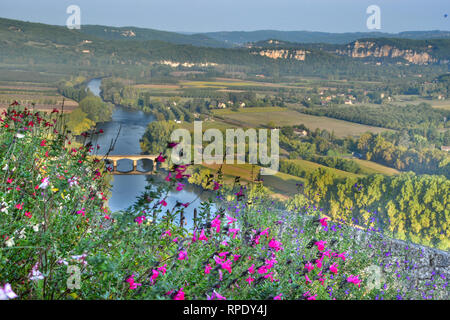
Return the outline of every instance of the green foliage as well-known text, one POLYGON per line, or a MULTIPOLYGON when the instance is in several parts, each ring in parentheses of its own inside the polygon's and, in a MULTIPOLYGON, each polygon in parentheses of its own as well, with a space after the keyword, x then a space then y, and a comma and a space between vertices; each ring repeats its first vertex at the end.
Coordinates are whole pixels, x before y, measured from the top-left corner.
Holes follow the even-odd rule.
POLYGON ((88 96, 79 102, 79 106, 83 112, 87 115, 88 119, 89 119, 95 122, 103 122, 111 120, 113 109, 113 105, 103 102, 101 98, 93 96, 88 96))

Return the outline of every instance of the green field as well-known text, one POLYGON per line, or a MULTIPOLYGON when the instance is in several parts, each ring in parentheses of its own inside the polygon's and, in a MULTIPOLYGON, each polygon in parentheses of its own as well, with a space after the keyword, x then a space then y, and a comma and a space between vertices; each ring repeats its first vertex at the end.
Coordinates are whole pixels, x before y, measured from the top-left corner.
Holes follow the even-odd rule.
POLYGON ((361 174, 356 174, 329 167, 313 162, 305 160, 300 159, 297 159, 293 160, 286 160, 295 163, 299 165, 308 173, 312 172, 317 169, 320 168, 328 169, 329 170, 339 178, 356 177, 361 177, 365 175, 361 174))
POLYGON ((369 175, 372 174, 396 175, 400 173, 398 170, 370 161, 358 159, 353 159, 361 168, 362 172, 360 173, 369 175))
POLYGON ((215 110, 214 113, 225 121, 229 121, 236 125, 240 125, 244 127, 257 127, 266 126, 270 121, 278 126, 289 126, 303 124, 311 130, 318 128, 322 130, 334 131, 336 137, 359 136, 363 133, 367 132, 378 133, 389 130, 387 129, 354 123, 342 120, 304 114, 284 108, 271 107, 273 108, 245 108, 235 112, 228 110, 215 110))

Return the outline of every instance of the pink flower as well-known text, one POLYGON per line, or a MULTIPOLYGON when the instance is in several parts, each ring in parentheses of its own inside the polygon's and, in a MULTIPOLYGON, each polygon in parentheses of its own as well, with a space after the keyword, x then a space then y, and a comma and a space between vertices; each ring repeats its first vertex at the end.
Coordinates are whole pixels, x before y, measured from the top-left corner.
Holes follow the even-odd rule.
POLYGON ((167 202, 163 199, 164 200, 160 201, 160 204, 163 206, 167 206, 167 202))
POLYGON ((270 244, 268 244, 270 248, 275 249, 276 253, 277 252, 282 249, 281 247, 281 243, 272 238, 269 243, 270 244))
POLYGON ((267 228, 263 230, 260 234, 261 236, 266 235, 268 239, 269 234, 268 236, 269 231, 269 228, 267 228))
POLYGON ((316 262, 316 265, 318 269, 322 268, 322 259, 318 259, 316 262))
POLYGON ((199 240, 204 241, 208 241, 208 239, 205 235, 205 232, 203 228, 199 237, 199 240))
POLYGON ((220 221, 219 216, 218 214, 212 222, 211 221, 211 226, 216 228, 216 232, 218 233, 220 232, 221 220, 220 221))
POLYGON ((360 286, 361 280, 357 278, 359 277, 357 276, 350 275, 347 279, 348 282, 353 283, 356 285, 358 285, 359 288, 360 286))
POLYGON ((250 286, 252 282, 256 280, 250 276, 244 281, 247 281, 249 284, 250 286))
POLYGON ((268 270, 266 266, 260 266, 262 267, 258 268, 257 272, 260 274, 264 274, 264 273, 268 272, 268 270))
POLYGON ((19 203, 21 204, 16 204, 15 207, 16 208, 20 210, 24 208, 23 207, 24 203, 19 203))
POLYGON ((129 288, 130 290, 134 290, 137 289, 138 286, 142 286, 141 285, 140 283, 135 283, 134 275, 132 275, 125 281, 128 282, 130 286, 129 288))
POLYGON ((281 300, 282 298, 283 293, 282 295, 282 293, 274 297, 274 300, 281 300))
POLYGON ((156 162, 161 162, 161 163, 165 162, 165 157, 162 156, 162 154, 161 152, 157 158, 156 157, 156 162))
POLYGON ((8 178, 7 181, 8 184, 10 184, 14 181, 13 180, 12 178, 8 178))
POLYGON ((251 264, 253 265, 249 268, 248 267, 248 271, 250 274, 254 274, 255 272, 255 264, 251 264))
POLYGON ((218 183, 219 182, 214 181, 214 185, 213 190, 215 191, 219 189, 221 189, 219 188, 223 185, 218 183))
POLYGON ((169 172, 168 176, 164 179, 169 182, 170 182, 171 178, 170 180, 172 174, 169 172))
POLYGON ((181 183, 178 183, 178 185, 176 189, 178 191, 182 191, 185 185, 181 183))
POLYGON ((331 268, 329 268, 332 273, 337 274, 338 270, 337 267, 339 266, 335 263, 334 263, 329 267, 331 268))
POLYGON ((271 272, 267 274, 263 277, 266 279, 269 278, 272 283, 273 281, 273 272, 271 272))
POLYGON ((328 256, 326 257, 331 258, 330 254, 331 252, 331 250, 328 250, 322 253, 322 257, 324 256, 328 256))
POLYGON ((226 270, 231 274, 232 272, 232 264, 231 260, 228 260, 222 264, 221 267, 226 270))
POLYGON ((206 274, 210 274, 210 271, 212 268, 210 264, 208 264, 205 266, 205 270, 204 273, 206 274))
POLYGON ((77 211, 76 213, 79 214, 81 214, 84 218, 85 214, 85 208, 82 209, 77 211))
POLYGON ((231 234, 233 234, 233 239, 235 239, 237 234, 238 231, 239 233, 240 229, 230 229, 229 232, 231 234))
POLYGON ((325 247, 325 245, 327 242, 322 240, 315 243, 315 244, 317 247, 319 251, 323 251, 325 247))
POLYGON ((170 230, 166 230, 162 235, 161 238, 166 237, 164 236, 168 236, 171 237, 172 235, 170 230))
POLYGON ((29 218, 33 217, 32 216, 31 212, 25 212, 25 216, 27 216, 29 218))
POLYGON ((183 251, 180 251, 178 256, 178 260, 183 260, 187 259, 187 252, 182 250, 183 251))
POLYGON ((232 217, 228 216, 225 218, 227 218, 229 222, 228 223, 228 224, 232 224, 232 223, 237 221, 238 220, 232 217))
POLYGON ((210 298, 208 295, 207 300, 216 300, 214 299, 221 300, 226 300, 226 298, 215 291, 214 291, 211 296, 210 298))
POLYGON ((144 215, 142 216, 136 217, 134 221, 138 223, 138 225, 142 224, 143 222, 146 218, 144 215))
POLYGON ((327 220, 328 218, 327 217, 323 217, 323 218, 319 220, 320 224, 323 226, 327 226, 327 220))
POLYGON ((305 267, 308 271, 309 272, 313 270, 314 268, 313 264, 310 262, 308 262, 305 266, 305 267))
POLYGON ((312 283, 312 282, 306 274, 305 276, 306 284, 311 283, 312 283))
POLYGON ((185 293, 183 292, 183 288, 180 288, 180 289, 176 294, 174 298, 174 300, 185 300, 185 293))
POLYGON ((317 294, 316 295, 308 297, 307 300, 316 300, 317 294))
POLYGON ((167 268, 167 264, 164 264, 162 267, 158 267, 157 270, 161 272, 164 276, 167 271, 166 266, 167 268))
POLYGON ((159 272, 156 270, 152 270, 151 281, 153 283, 155 279, 159 276, 159 272))
POLYGON ((346 253, 344 252, 345 253, 335 254, 335 256, 340 258, 345 262, 346 259, 344 254, 346 253))

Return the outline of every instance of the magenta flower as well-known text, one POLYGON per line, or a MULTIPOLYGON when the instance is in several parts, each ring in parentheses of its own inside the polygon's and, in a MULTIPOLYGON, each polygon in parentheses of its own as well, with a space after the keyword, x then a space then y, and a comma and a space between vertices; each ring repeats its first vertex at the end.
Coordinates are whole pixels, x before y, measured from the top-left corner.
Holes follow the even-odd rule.
POLYGON ((178 185, 176 189, 178 191, 182 191, 185 185, 181 183, 178 183, 178 185))
POLYGON ((337 267, 339 266, 335 263, 334 263, 329 267, 331 268, 329 268, 332 273, 337 274, 338 270, 337 267))
POLYGON ((183 288, 180 288, 180 289, 176 294, 174 298, 174 300, 185 300, 185 293, 183 292, 183 288))
POLYGON ((357 278, 359 277, 357 276, 350 275, 347 279, 348 282, 353 283, 356 285, 358 285, 359 288, 360 286, 361 280, 357 278))
POLYGON ((225 297, 221 295, 215 291, 214 291, 211 296, 210 298, 208 295, 207 300, 226 300, 226 297, 225 297))
POLYGON ((132 275, 125 281, 128 282, 130 286, 129 288, 130 290, 134 290, 137 289, 138 286, 142 286, 141 285, 140 283, 135 283, 134 275, 132 275))
POLYGON ((138 225, 142 224, 143 222, 146 218, 144 215, 142 216, 136 217, 134 221, 138 223, 138 225))
POLYGON ((205 266, 205 270, 204 273, 206 274, 210 274, 210 271, 212 268, 210 264, 208 264, 205 266))
POLYGON ((305 266, 305 267, 308 271, 309 272, 313 270, 314 268, 313 264, 310 262, 308 262, 305 266))
POLYGON ((153 283, 155 279, 159 276, 159 272, 156 270, 152 270, 151 281, 151 283, 153 283))
POLYGON ((182 250, 183 251, 180 251, 178 256, 178 260, 184 260, 186 259, 187 261, 187 252, 182 250))
POLYGON ((272 238, 269 243, 269 247, 273 249, 277 252, 282 249, 281 244, 281 243, 272 238))
POLYGON ((260 234, 262 236, 266 235, 268 239, 269 233, 268 235, 269 231, 269 228, 267 228, 263 230, 260 234))
POLYGON ((251 274, 254 274, 255 272, 255 264, 252 264, 252 266, 248 268, 248 272, 251 274))
POLYGON ((170 230, 166 230, 162 235, 161 238, 165 237, 166 236, 171 237, 172 235, 170 230))
POLYGON ((165 162, 165 157, 162 156, 162 154, 161 152, 157 158, 156 157, 156 162, 160 162, 161 163, 165 162))
POLYGON ((199 240, 204 241, 208 241, 208 239, 205 235, 205 232, 203 228, 199 237, 199 240))
POLYGON ((228 224, 232 224, 232 223, 237 221, 238 220, 232 217, 228 216, 225 218, 227 218, 229 222, 228 223, 228 224))
POLYGON ((275 281, 273 279, 273 272, 271 272, 267 274, 263 277, 266 279, 269 278, 271 282, 275 281))
POLYGON ((252 282, 256 280, 250 276, 244 281, 247 281, 249 284, 250 286, 252 282))
POLYGON ((167 206, 167 202, 163 199, 164 200, 160 201, 160 204, 163 206, 167 206))
POLYGON ((211 223, 211 227, 216 228, 216 232, 218 233, 220 232, 221 220, 219 219, 219 215, 217 215, 213 221, 211 223))
POLYGON ((315 243, 315 244, 317 247, 319 251, 323 251, 325 247, 325 245, 327 242, 322 240, 315 243))
POLYGON ((237 234, 238 231, 239 233, 240 229, 229 229, 229 233, 232 234, 233 234, 233 239, 235 239, 237 234))
POLYGON ((327 217, 323 217, 323 218, 319 220, 320 224, 323 226, 327 226, 327 220, 328 218, 327 217))
POLYGON ((167 264, 165 264, 161 267, 159 267, 156 269, 162 273, 162 275, 166 275, 165 274, 167 271, 167 264))

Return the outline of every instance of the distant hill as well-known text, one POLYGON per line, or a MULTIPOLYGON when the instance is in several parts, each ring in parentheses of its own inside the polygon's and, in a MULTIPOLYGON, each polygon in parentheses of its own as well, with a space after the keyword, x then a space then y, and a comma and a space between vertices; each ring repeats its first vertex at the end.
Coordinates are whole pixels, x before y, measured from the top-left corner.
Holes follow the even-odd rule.
POLYGON ((265 30, 259 30, 261 31, 243 32, 245 31, 217 32, 203 33, 203 35, 213 39, 233 45, 242 45, 251 42, 255 42, 273 39, 292 42, 303 43, 316 43, 345 44, 363 38, 397 38, 417 40, 436 39, 450 38, 450 31, 413 31, 403 32, 396 34, 377 32, 365 32, 343 33, 334 33, 303 31, 287 31, 265 30))
POLYGON ((170 32, 151 29, 132 27, 113 27, 97 25, 83 25, 80 31, 85 34, 97 37, 98 38, 108 40, 136 40, 140 41, 157 40, 176 44, 180 44, 209 47, 230 47, 233 45, 221 41, 210 38, 208 36, 200 34, 183 34, 174 32, 170 32))

